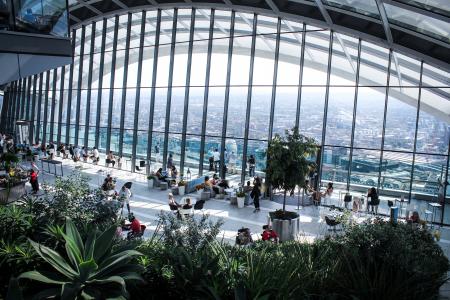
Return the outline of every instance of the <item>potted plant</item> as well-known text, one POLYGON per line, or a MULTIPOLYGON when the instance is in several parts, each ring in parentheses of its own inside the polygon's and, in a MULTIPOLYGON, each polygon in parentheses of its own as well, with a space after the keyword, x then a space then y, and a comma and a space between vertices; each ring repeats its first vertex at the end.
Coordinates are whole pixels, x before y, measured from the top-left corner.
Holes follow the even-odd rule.
POLYGON ((267 157, 266 180, 272 189, 280 189, 284 191, 283 206, 282 210, 269 213, 273 228, 279 235, 281 241, 290 240, 294 239, 298 232, 299 226, 299 215, 295 212, 286 211, 286 197, 287 193, 294 192, 296 186, 305 187, 305 181, 310 167, 315 164, 307 159, 317 152, 317 144, 314 139, 301 135, 297 127, 295 127, 291 130, 286 130, 284 138, 277 134, 269 143, 267 151, 267 157))
POLYGON ((178 183, 178 191, 180 196, 184 195, 185 194, 185 190, 186 182, 184 180, 180 180, 178 183))
POLYGON ((1 160, 4 162, 4 166, 7 171, 8 171, 10 167, 14 167, 14 163, 15 164, 19 162, 19 159, 15 154, 11 153, 7 152, 9 153, 4 153, 1 160))
POLYGON ((151 189, 154 187, 154 183, 155 175, 151 174, 153 175, 149 175, 147 178, 148 188, 151 189))
POLYGON ((238 191, 236 194, 237 200, 237 204, 238 208, 242 208, 244 207, 245 199, 245 193, 242 191, 238 191))

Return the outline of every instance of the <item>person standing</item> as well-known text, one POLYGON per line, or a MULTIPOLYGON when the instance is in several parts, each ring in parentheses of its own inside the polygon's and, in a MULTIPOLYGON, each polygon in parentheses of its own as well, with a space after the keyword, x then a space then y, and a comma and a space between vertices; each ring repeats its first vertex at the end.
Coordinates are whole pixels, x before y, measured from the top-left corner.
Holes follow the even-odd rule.
POLYGON ((249 175, 250 177, 254 177, 255 175, 255 167, 256 163, 254 155, 250 155, 249 160, 248 158, 249 170, 249 175))
POLYGON ((32 187, 33 193, 37 193, 39 190, 38 176, 38 172, 37 172, 33 169, 31 169, 30 174, 30 183, 32 187))
POLYGON ((258 211, 260 211, 260 205, 259 200, 261 195, 260 188, 261 184, 259 180, 257 179, 255 179, 253 188, 250 194, 250 196, 253 200, 255 208, 254 213, 258 211))
POLYGON ((173 165, 174 167, 173 161, 173 157, 172 153, 170 153, 167 161, 167 168, 169 171, 172 170, 173 165))
POLYGON ((217 148, 216 148, 213 153, 214 165, 214 171, 217 172, 218 172, 218 171, 220 164, 220 153, 217 148))
POLYGON ((129 203, 131 195, 131 192, 126 185, 123 185, 119 194, 120 200, 121 198, 124 202, 122 203, 126 204, 128 212, 129 215, 130 213, 130 203, 129 203))

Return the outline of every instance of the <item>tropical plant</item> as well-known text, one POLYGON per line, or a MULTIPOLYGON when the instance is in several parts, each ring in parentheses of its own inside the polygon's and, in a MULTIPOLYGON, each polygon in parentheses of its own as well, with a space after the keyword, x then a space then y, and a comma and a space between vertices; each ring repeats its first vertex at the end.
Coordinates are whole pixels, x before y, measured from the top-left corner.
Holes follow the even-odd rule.
POLYGON ((314 139, 304 136, 299 133, 298 127, 295 127, 291 130, 286 130, 285 136, 276 135, 269 143, 267 151, 267 158, 266 179, 273 189, 281 189, 284 191, 283 208, 285 213, 286 197, 287 192, 293 192, 297 186, 305 187, 306 176, 309 169, 315 164, 307 159, 317 152, 317 144, 314 139))
POLYGON ((101 233, 93 229, 87 239, 83 242, 79 233, 73 222, 69 218, 66 222, 64 235, 66 253, 63 255, 45 246, 30 240, 31 244, 40 257, 53 268, 55 272, 35 271, 24 272, 17 278, 21 281, 28 279, 52 286, 45 289, 41 287, 40 292, 33 296, 38 299, 53 297, 61 297, 61 299, 94 299, 115 297, 130 298, 126 286, 128 281, 142 280, 140 273, 144 270, 135 259, 142 254, 135 250, 112 249, 117 226, 113 226, 101 233))
POLYGON ((239 191, 236 193, 236 197, 241 197, 239 198, 245 197, 245 193, 243 191, 239 191))
POLYGON ((178 183, 179 188, 181 186, 186 186, 186 182, 184 180, 180 180, 178 183))
POLYGON ((1 157, 1 161, 4 162, 5 168, 8 169, 13 163, 17 163, 19 162, 19 158, 13 153, 7 152, 8 153, 4 153, 1 157))

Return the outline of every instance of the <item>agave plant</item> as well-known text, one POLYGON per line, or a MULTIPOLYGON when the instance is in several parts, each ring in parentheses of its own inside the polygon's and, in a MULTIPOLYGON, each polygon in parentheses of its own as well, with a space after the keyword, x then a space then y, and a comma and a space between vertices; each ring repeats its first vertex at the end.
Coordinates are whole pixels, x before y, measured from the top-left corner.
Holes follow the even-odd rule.
POLYGON ((62 255, 52 249, 30 240, 31 244, 41 258, 53 267, 56 272, 49 272, 31 271, 23 273, 18 277, 19 280, 28 279, 50 285, 46 290, 42 287, 40 292, 32 298, 39 299, 51 297, 59 297, 63 299, 95 299, 112 297, 122 299, 130 298, 126 286, 126 282, 135 280, 142 281, 140 274, 144 268, 139 264, 136 258, 143 254, 134 250, 112 249, 116 227, 112 226, 101 234, 96 230, 91 232, 84 243, 77 229, 70 219, 67 219, 64 236, 66 256, 62 255))

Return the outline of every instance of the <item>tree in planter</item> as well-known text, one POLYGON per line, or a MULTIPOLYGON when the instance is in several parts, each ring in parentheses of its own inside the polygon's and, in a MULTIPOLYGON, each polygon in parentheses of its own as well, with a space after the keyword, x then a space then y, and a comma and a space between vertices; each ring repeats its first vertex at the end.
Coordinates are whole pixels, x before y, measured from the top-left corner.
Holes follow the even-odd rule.
POLYGON ((296 186, 305 187, 306 176, 311 167, 315 167, 313 162, 308 161, 308 157, 315 154, 318 146, 315 140, 300 134, 298 128, 299 127, 295 127, 291 130, 287 130, 284 138, 277 134, 269 143, 267 151, 267 158, 266 179, 273 189, 280 189, 284 191, 283 206, 282 214, 285 215, 286 196, 287 192, 293 192, 296 186))

